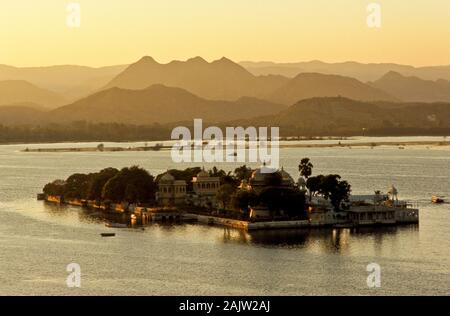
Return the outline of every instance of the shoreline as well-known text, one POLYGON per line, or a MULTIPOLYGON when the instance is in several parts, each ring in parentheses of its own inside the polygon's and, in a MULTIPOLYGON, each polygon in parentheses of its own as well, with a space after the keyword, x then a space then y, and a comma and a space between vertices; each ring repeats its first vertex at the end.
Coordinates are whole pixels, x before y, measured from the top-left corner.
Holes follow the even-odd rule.
MULTIPOLYGON (((419 225, 419 209, 408 207, 406 203, 404 206, 384 207, 372 205, 373 206, 354 206, 348 210, 341 213, 351 217, 341 219, 317 217, 310 213, 307 219, 292 218, 283 220, 278 220, 274 218, 270 220, 256 221, 227 217, 223 217, 212 214, 205 214, 201 212, 196 212, 192 210, 188 211, 184 208, 159 206, 155 207, 147 207, 118 204, 113 204, 107 207, 103 204, 97 205, 94 201, 76 200, 78 199, 64 201, 60 197, 54 196, 43 196, 43 194, 38 194, 38 200, 55 205, 63 205, 91 209, 95 209, 101 212, 109 212, 117 214, 125 214, 130 215, 131 221, 139 219, 142 225, 151 223, 170 222, 174 222, 189 223, 194 222, 210 226, 228 227, 248 231, 285 229, 324 228, 328 227, 339 228, 376 227, 410 225, 412 224, 419 225), (392 217, 379 217, 362 220, 358 214, 355 219, 351 215, 367 212, 374 213, 390 213, 392 217)), ((114 224, 108 227, 115 228, 125 228, 123 227, 115 227, 114 224)))
MULTIPOLYGON (((305 144, 283 144, 278 147, 280 148, 333 148, 340 147, 344 148, 361 147, 367 147, 372 148, 382 146, 398 147, 417 146, 424 146, 445 147, 450 146, 450 141, 404 141, 397 142, 393 141, 371 142, 366 141, 362 142, 348 143, 344 142, 320 144, 321 143, 305 144)), ((163 145, 161 146, 151 146, 145 147, 141 146, 137 147, 119 147, 115 146, 113 147, 104 147, 100 151, 97 146, 89 147, 81 147, 51 148, 28 148, 20 150, 21 152, 44 153, 77 152, 112 152, 135 151, 152 151, 169 150, 173 147, 163 145)), ((246 145, 246 149, 248 149, 248 145, 246 145)))
MULTIPOLYGON (((111 143, 123 144, 128 143, 146 143, 144 142, 152 143, 174 141, 174 140, 163 138, 156 138, 154 139, 131 139, 125 140, 103 139, 90 139, 68 140, 59 140, 51 141, 53 140, 31 141, 0 141, 0 146, 17 145, 22 145, 26 146, 39 145, 64 144, 77 144, 84 143, 88 144, 111 143)), ((353 138, 359 138, 363 137, 368 138, 404 138, 406 137, 411 138, 430 137, 443 139, 446 137, 450 139, 450 135, 436 135, 432 134, 408 135, 360 135, 357 134, 353 135, 326 135, 304 136, 280 136, 280 141, 290 142, 295 141, 315 141, 319 142, 324 141, 345 141, 350 140, 353 138)))

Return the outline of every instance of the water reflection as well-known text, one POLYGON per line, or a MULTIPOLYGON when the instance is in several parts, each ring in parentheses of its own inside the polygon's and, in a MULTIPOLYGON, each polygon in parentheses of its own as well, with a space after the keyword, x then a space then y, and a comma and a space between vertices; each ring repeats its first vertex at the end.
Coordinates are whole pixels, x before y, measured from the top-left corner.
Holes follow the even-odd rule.
POLYGON ((396 236, 400 231, 418 231, 418 225, 382 227, 365 227, 349 229, 325 228, 303 229, 291 229, 269 230, 250 231, 248 232, 231 228, 223 228, 223 243, 237 243, 267 247, 284 248, 315 248, 323 252, 344 254, 349 250, 352 241, 372 239, 376 248, 381 248, 385 239, 391 239, 396 236))
MULTIPOLYGON (((220 242, 243 244, 254 246, 278 248, 304 248, 323 253, 329 253, 348 254, 353 243, 360 241, 368 242, 372 243, 375 250, 380 251, 383 247, 383 243, 388 239, 392 241, 401 231, 408 232, 418 232, 419 225, 410 225, 408 226, 369 227, 351 228, 324 228, 290 229, 247 231, 227 227, 223 228, 213 227, 210 228, 223 233, 219 236, 220 242)), ((140 217, 132 218, 129 214, 111 213, 82 208, 60 205, 56 205, 44 203, 44 208, 51 216, 60 217, 66 217, 70 220, 76 220, 83 223, 95 223, 99 224, 108 223, 115 223, 126 224, 130 228, 135 228, 136 230, 155 229, 168 233, 174 232, 178 232, 188 226, 202 224, 187 224, 173 222, 159 223, 150 223, 143 221, 140 217)))
MULTIPOLYGON (((69 219, 75 216, 77 220, 82 223, 105 223, 109 222, 126 224, 131 227, 133 226, 130 215, 121 213, 115 213, 103 212, 96 210, 84 208, 75 207, 66 205, 60 205, 47 203, 43 202, 44 210, 52 216, 57 217, 65 217, 69 219)), ((138 226, 136 222, 134 226, 138 226)))

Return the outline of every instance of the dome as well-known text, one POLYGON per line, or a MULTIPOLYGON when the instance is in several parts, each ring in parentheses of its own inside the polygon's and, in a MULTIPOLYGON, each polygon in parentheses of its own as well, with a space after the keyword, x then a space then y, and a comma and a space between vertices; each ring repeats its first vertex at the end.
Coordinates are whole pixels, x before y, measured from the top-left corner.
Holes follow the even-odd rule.
POLYGON ((173 182, 175 179, 171 174, 167 172, 168 173, 166 173, 160 178, 160 182, 173 182))
POLYGON ((290 184, 294 184, 294 180, 293 179, 290 175, 290 174, 285 171, 283 167, 279 172, 282 177, 282 181, 285 182, 289 183, 290 184))
POLYGON ((210 174, 204 170, 203 170, 197 174, 197 178, 203 178, 210 177, 210 174))
POLYGON ((293 180, 292 179, 286 172, 286 174, 288 178, 284 178, 280 171, 278 171, 275 169, 264 166, 262 168, 258 168, 253 172, 251 177, 250 179, 251 183, 259 182, 261 183, 265 182, 266 176, 269 174, 277 173, 281 175, 283 181, 289 180, 293 180))

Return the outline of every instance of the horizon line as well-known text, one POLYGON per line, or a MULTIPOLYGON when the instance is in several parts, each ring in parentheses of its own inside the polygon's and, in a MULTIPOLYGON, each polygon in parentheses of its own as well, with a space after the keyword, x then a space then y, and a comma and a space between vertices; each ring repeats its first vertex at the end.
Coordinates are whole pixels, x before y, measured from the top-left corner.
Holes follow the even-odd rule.
POLYGON ((186 62, 192 59, 201 58, 209 63, 215 62, 225 58, 235 63, 240 65, 244 63, 272 63, 276 65, 281 65, 301 63, 307 63, 318 62, 326 64, 337 64, 354 63, 364 65, 392 65, 407 66, 415 68, 442 67, 450 67, 450 64, 441 64, 415 65, 406 63, 381 61, 377 62, 366 62, 354 60, 329 61, 318 59, 309 59, 293 61, 260 60, 250 60, 246 59, 237 61, 225 56, 218 58, 207 59, 199 55, 187 58, 179 59, 175 58, 171 60, 163 62, 158 61, 158 60, 150 55, 144 55, 133 62, 123 63, 117 63, 106 65, 94 65, 71 63, 66 63, 43 65, 15 65, 3 63, 0 63, 0 66, 7 66, 21 69, 22 68, 39 68, 62 67, 84 67, 96 69, 109 67, 124 66, 133 64, 146 57, 151 57, 157 64, 166 65, 172 62, 186 62))

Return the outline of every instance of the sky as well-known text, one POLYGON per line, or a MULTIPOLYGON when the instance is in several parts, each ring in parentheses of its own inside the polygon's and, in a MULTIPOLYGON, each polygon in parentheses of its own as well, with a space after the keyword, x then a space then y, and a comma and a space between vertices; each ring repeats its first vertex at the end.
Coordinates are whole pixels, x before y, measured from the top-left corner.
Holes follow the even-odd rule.
POLYGON ((61 64, 75 64, 93 66, 101 66, 131 63, 148 54, 160 62, 168 62, 174 59, 183 60, 199 55, 208 60, 214 60, 225 56, 235 61, 265 61, 288 62, 315 60, 331 62, 349 61, 370 62, 391 62, 418 66, 450 64, 450 1, 446 0, 276 0, 125 0, 0 0, 0 64, 19 66, 41 66, 61 64), (381 11, 381 27, 369 27, 367 23, 368 14, 367 7, 370 3, 379 3, 381 11), (73 11, 67 11, 68 4, 73 2, 80 4, 80 27, 69 27, 67 20, 73 21, 73 11))

